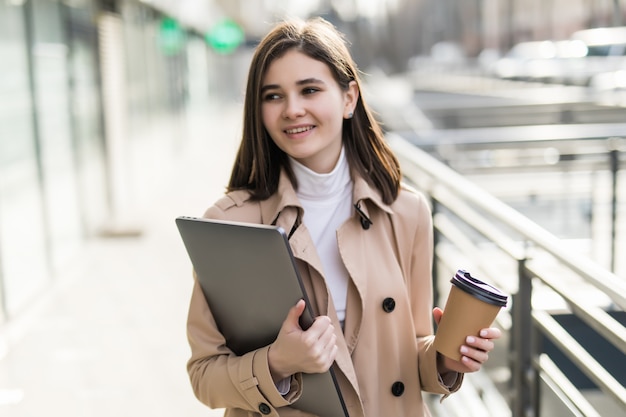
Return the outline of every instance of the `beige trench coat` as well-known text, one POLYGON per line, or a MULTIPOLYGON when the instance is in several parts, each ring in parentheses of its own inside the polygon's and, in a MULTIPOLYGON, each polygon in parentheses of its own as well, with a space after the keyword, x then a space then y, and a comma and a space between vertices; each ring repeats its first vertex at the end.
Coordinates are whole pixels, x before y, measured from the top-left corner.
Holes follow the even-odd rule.
MULTIPOLYGON (((459 389, 462 379, 462 374, 451 389, 442 384, 436 369, 436 354, 433 348, 431 268, 433 247, 431 214, 427 202, 422 195, 404 188, 395 202, 389 206, 383 203, 378 192, 373 189, 361 178, 355 178, 353 198, 372 225, 366 229, 362 222, 363 216, 356 212, 337 232, 339 251, 350 276, 345 323, 343 334, 324 278, 321 264, 306 227, 299 222, 302 209, 290 182, 283 172, 277 193, 265 201, 250 201, 247 192, 240 191, 227 194, 204 214, 209 218, 278 225, 291 234, 289 241, 313 309, 317 314, 330 316, 336 329, 339 351, 333 366, 350 417, 420 417, 429 415, 421 396, 421 390, 446 395, 459 389)), ((197 281, 192 292, 187 328, 191 352, 188 370, 194 393, 200 401, 212 408, 226 408, 225 417, 269 416, 292 417, 309 415, 288 406, 300 397, 302 389, 298 375, 292 377, 291 392, 284 397, 279 394, 269 372, 266 347, 238 357, 224 346, 224 338, 218 330, 197 281)))

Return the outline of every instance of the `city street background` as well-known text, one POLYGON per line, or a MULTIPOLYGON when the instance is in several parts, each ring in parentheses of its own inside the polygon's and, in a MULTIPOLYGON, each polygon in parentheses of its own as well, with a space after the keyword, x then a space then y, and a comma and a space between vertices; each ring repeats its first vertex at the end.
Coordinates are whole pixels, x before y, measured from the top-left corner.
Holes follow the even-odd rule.
POLYGON ((164 119, 138 138, 138 150, 165 162, 157 177, 143 179, 144 189, 136 198, 132 214, 120 221, 119 230, 141 231, 141 236, 105 237, 88 241, 80 260, 67 269, 59 271, 54 281, 23 314, 0 329, 0 415, 9 417, 56 416, 130 417, 217 416, 224 414, 219 410, 210 410, 194 398, 185 367, 189 354, 185 331, 187 307, 192 284, 191 267, 174 222, 175 216, 186 215, 198 216, 223 193, 238 140, 241 112, 239 104, 233 101, 211 104, 184 119, 189 133, 185 150, 163 159, 154 154, 164 150, 150 148, 159 135, 167 135, 180 120, 164 119))

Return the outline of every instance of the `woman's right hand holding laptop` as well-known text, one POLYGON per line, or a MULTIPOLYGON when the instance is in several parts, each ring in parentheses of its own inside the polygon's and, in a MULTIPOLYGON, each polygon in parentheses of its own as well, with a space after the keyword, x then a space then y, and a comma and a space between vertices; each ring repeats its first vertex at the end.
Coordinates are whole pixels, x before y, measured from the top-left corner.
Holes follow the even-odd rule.
POLYGON ((268 361, 271 374, 276 383, 299 372, 308 373, 322 373, 328 370, 334 362, 337 352, 336 337, 335 330, 328 316, 318 316, 307 330, 303 330, 299 323, 299 319, 305 309, 306 305, 303 299, 290 309, 286 318, 282 325, 276 340, 272 343, 268 352, 268 361))

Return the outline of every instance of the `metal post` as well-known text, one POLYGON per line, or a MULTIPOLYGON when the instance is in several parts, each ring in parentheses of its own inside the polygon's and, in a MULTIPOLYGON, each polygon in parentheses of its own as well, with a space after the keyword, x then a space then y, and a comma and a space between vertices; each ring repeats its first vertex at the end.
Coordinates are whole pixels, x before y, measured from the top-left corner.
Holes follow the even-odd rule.
POLYGON ((513 295, 513 304, 512 309, 513 321, 511 339, 511 358, 512 386, 513 392, 511 397, 512 401, 511 408, 513 417, 534 417, 538 408, 536 403, 537 397, 534 393, 536 374, 532 365, 533 348, 532 325, 532 306, 531 302, 532 294, 532 281, 525 268, 526 259, 519 260, 518 269, 519 288, 517 293, 513 295))
POLYGON ((618 138, 611 138, 609 143, 610 147, 609 155, 610 161, 611 183, 611 242, 610 265, 610 270, 615 273, 616 251, 616 236, 617 204, 617 186, 619 166, 619 155, 618 138))
POLYGON ((538 359, 542 353, 544 348, 543 345, 543 336, 540 329, 536 326, 532 326, 532 320, 530 332, 531 339, 529 343, 532 348, 530 358, 530 362, 527 377, 530 389, 531 405, 534 417, 538 417, 542 414, 540 408, 541 402, 541 396, 540 375, 541 369, 536 368, 534 364, 538 362, 538 359))

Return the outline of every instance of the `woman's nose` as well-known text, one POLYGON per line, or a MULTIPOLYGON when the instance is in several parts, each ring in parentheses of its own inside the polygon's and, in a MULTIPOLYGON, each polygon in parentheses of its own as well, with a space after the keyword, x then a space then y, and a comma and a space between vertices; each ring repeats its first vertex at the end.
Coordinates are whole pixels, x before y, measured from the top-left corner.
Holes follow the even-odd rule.
POLYGON ((285 102, 285 106, 283 110, 283 117, 287 119, 292 119, 300 117, 305 114, 305 110, 302 102, 297 98, 288 98, 285 102))

